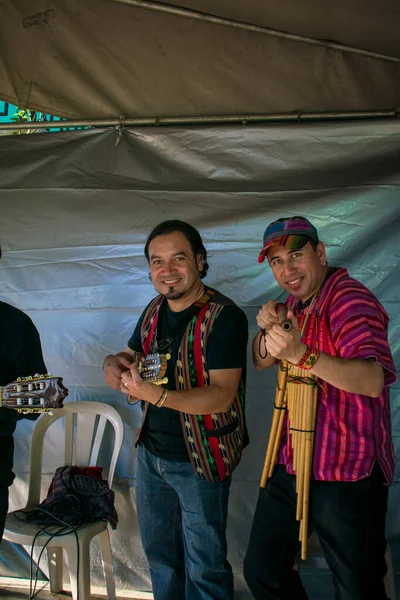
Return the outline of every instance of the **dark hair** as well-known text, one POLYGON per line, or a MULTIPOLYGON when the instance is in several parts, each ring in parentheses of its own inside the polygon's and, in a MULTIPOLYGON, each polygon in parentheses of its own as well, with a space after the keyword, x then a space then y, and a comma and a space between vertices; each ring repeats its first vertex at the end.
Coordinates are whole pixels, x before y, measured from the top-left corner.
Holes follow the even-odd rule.
POLYGON ((307 240, 310 244, 314 250, 315 251, 317 250, 317 246, 319 242, 317 242, 312 238, 309 236, 303 236, 307 238, 307 240))
POLYGON ((183 234, 191 245, 191 248, 195 257, 200 254, 203 260, 203 269, 200 273, 200 278, 203 279, 206 275, 209 268, 209 265, 207 261, 207 252, 199 232, 191 225, 185 222, 178 220, 167 220, 156 226, 149 235, 146 242, 144 252, 146 258, 149 262, 149 245, 153 239, 160 235, 164 235, 175 232, 179 232, 183 234))

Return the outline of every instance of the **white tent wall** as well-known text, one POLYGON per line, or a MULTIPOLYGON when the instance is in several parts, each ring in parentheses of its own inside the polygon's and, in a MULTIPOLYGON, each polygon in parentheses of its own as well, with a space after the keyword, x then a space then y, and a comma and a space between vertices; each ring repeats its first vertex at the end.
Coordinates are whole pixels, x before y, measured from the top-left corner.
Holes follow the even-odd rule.
MULTIPOLYGON (((100 400, 118 408, 125 422, 125 441, 117 469, 115 502, 121 520, 112 540, 118 589, 150 590, 149 576, 138 533, 134 498, 135 470, 134 436, 140 418, 138 406, 130 407, 123 395, 104 386, 101 366, 105 354, 123 349, 142 310, 154 293, 143 252, 144 242, 152 227, 164 219, 179 218, 188 221, 200 230, 210 255, 210 270, 206 281, 237 301, 248 315, 251 338, 257 331, 255 316, 261 304, 269 298, 284 298, 267 267, 256 262, 265 225, 280 216, 300 214, 311 218, 326 245, 330 264, 344 266, 375 293, 390 315, 390 341, 396 364, 400 367, 400 318, 399 314, 400 200, 400 124, 396 120, 375 122, 273 126, 126 129, 120 138, 114 129, 4 137, 0 139, 0 239, 4 254, 0 263, 1 299, 23 309, 31 316, 40 331, 48 370, 63 376, 72 400, 100 400)), ((233 564, 239 598, 247 597, 241 573, 267 440, 276 374, 255 372, 248 351, 247 417, 251 441, 233 478, 228 535, 230 560, 233 564)), ((15 461, 16 481, 11 490, 11 507, 24 505, 31 424, 23 421, 17 427, 15 461)), ((390 493, 387 534, 393 544, 400 543, 400 469, 390 493)), ((2 547, 1 574, 28 575, 27 561, 6 544, 2 547)), ((400 392, 398 382, 392 388, 393 425, 396 454, 400 452, 400 392)), ((45 465, 49 480, 57 465, 57 436, 48 443, 49 456, 45 465)), ((93 582, 102 585, 98 554, 94 551, 93 582)))

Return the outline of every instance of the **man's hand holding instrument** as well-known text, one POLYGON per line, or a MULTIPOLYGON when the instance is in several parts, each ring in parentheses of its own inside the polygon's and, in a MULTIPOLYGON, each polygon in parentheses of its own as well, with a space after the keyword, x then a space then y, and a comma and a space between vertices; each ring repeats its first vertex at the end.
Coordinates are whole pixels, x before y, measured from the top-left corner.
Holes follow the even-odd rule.
POLYGON ((278 454, 285 414, 288 414, 290 432, 293 451, 293 468, 296 474, 297 507, 295 516, 300 522, 299 540, 302 542, 301 551, 302 560, 306 558, 307 551, 309 490, 312 471, 312 457, 318 389, 317 378, 299 366, 307 347, 301 340, 301 333, 295 315, 283 304, 270 302, 262 308, 268 307, 263 313, 263 322, 271 325, 265 335, 265 347, 269 354, 279 360, 276 395, 272 422, 260 486, 265 487, 268 479, 272 477, 278 454), (272 308, 276 311, 275 323, 273 323, 272 308))

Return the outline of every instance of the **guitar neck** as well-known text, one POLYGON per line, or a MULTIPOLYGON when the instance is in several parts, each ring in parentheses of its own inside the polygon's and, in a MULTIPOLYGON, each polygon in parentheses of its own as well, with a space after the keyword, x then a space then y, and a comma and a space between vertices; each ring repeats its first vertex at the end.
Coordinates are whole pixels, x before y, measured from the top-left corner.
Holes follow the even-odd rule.
POLYGON ((47 412, 54 408, 61 408, 63 404, 63 399, 68 395, 68 391, 62 383, 61 377, 53 377, 49 375, 37 375, 19 379, 7 385, 0 388, 0 407, 4 407, 14 409, 23 414, 47 412))
POLYGON ((17 398, 13 397, 3 398, 3 389, 4 388, 0 387, 0 408, 7 408, 19 411, 18 412, 27 414, 30 413, 37 413, 46 412, 51 409, 45 407, 43 399, 29 398, 17 398))

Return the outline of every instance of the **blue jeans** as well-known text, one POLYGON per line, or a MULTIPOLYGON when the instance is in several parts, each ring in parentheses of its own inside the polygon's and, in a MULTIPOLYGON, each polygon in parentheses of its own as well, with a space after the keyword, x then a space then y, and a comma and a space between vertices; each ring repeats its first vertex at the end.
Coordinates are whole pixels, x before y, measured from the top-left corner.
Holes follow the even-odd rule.
POLYGON ((227 551, 226 536, 227 514, 230 480, 222 482, 208 482, 201 479, 195 474, 190 463, 165 460, 150 453, 141 443, 138 448, 136 491, 137 512, 142 542, 149 565, 155 600, 233 600, 233 580, 232 569, 226 559, 227 551))

